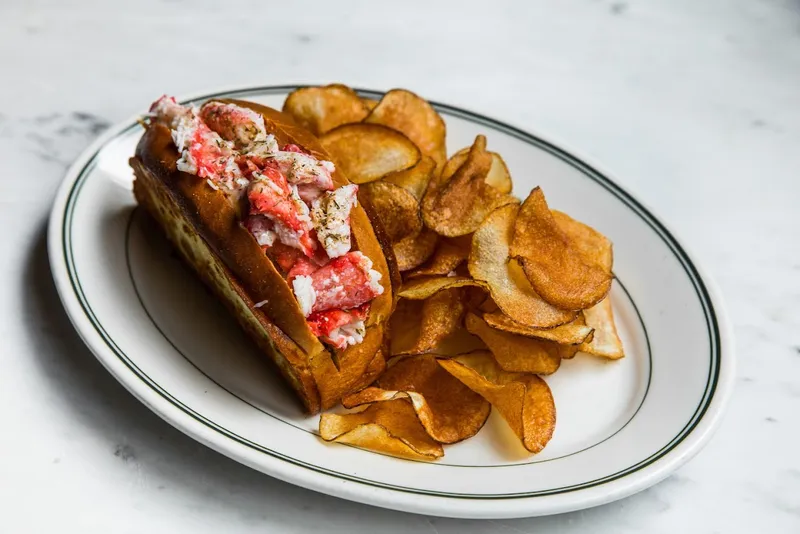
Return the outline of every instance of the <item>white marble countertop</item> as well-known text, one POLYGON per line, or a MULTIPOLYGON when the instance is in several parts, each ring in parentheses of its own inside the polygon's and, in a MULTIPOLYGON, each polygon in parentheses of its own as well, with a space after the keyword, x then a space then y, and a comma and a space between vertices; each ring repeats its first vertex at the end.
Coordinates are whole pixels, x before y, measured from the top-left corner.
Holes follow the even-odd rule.
POLYGON ((666 532, 800 532, 800 213, 800 3, 796 0, 666 0, 639 2, 631 0, 497 1, 472 5, 403 0, 389 13, 389 2, 255 2, 232 9, 227 1, 185 5, 176 0, 128 2, 31 2, 19 0, 0 5, 0 192, 0 421, 0 532, 323 532, 666 532), (720 282, 737 334, 739 375, 727 416, 711 444, 695 459, 663 483, 623 501, 572 514, 527 520, 462 521, 391 512, 319 495, 264 476, 199 445, 158 418, 117 384, 81 343, 64 314, 51 281, 45 245, 45 222, 55 190, 68 164, 103 128, 136 112, 162 92, 180 94, 225 85, 330 81, 375 88, 408 87, 430 98, 463 106, 558 139, 601 162, 675 228, 720 282))

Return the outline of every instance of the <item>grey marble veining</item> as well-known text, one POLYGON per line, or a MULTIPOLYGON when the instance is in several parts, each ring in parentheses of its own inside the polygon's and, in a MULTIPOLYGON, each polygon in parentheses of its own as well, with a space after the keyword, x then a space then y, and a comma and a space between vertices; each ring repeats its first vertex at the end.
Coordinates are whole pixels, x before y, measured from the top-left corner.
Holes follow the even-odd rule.
POLYGON ((662 0, 650 2, 590 0, 473 3, 425 2, 191 2, 150 0, 115 4, 82 0, 76 3, 5 1, 0 8, 0 221, 0 418, 0 532, 178 532, 449 532, 540 533, 800 532, 800 210, 800 3, 796 0, 662 0), (470 108, 560 140, 601 162, 670 223, 720 283, 736 330, 740 370, 729 410, 717 435, 699 456, 661 484, 625 500, 581 512, 539 519, 466 521, 418 516, 368 507, 317 494, 268 478, 203 447, 164 423, 117 384, 82 344, 62 309, 49 274, 44 226, 54 192, 68 164, 106 127, 133 114, 163 92, 182 94, 222 85, 336 81, 374 88, 409 87, 430 98, 470 108))

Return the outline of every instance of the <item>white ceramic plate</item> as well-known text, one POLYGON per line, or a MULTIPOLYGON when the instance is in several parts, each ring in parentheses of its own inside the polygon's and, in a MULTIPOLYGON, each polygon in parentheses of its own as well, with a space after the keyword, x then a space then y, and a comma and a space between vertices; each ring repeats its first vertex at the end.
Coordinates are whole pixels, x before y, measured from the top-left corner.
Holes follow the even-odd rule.
MULTIPOLYGON (((658 482, 696 453, 707 441, 719 419, 733 381, 734 365, 732 339, 717 291, 670 232, 643 206, 601 171, 539 137, 474 113, 437 104, 448 125, 448 153, 470 144, 477 133, 487 134, 490 149, 502 153, 515 181, 517 195, 525 196, 532 187, 541 184, 551 204, 598 229, 614 241, 616 281, 611 296, 627 357, 615 363, 580 355, 547 379, 555 398, 559 418, 553 439, 541 454, 529 456, 496 413, 476 437, 446 448, 445 458, 434 463, 408 461, 322 441, 316 436, 317 417, 304 417, 291 393, 261 359, 230 318, 179 261, 135 204, 131 194, 132 173, 127 163, 142 132, 133 119, 111 130, 84 153, 69 171, 58 193, 49 225, 49 249, 53 275, 65 307, 79 334, 106 368, 135 396, 175 427, 221 453, 279 479, 339 497, 390 508, 444 516, 490 518, 544 515, 589 507, 624 497, 658 482)), ((212 96, 249 99, 279 108, 291 87, 258 87, 217 92, 188 99, 197 103, 212 96)), ((363 90, 364 96, 379 97, 380 93, 363 90)))

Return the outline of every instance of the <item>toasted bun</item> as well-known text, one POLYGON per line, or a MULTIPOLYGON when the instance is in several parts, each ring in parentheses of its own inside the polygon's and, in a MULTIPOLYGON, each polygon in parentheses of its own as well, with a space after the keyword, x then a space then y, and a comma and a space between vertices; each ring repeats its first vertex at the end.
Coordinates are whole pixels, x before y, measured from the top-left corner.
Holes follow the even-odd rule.
MULTIPOLYGON (((307 411, 313 413, 336 405, 344 394, 365 387, 385 369, 383 350, 387 320, 394 304, 392 283, 397 277, 385 255, 386 243, 381 243, 361 203, 351 211, 351 224, 355 248, 372 260, 374 269, 381 273, 384 292, 372 301, 366 324, 367 331, 363 342, 341 351, 330 352, 312 333, 290 287, 247 229, 241 223, 241 208, 222 191, 211 188, 205 180, 177 170, 176 164, 179 157, 168 128, 158 122, 149 125, 130 162, 136 174, 134 189, 137 200, 153 217, 187 262, 224 303, 264 353, 277 364, 302 401, 307 411), (253 303, 263 303, 258 309, 253 303)), ((274 135, 280 144, 292 143, 299 145, 319 159, 331 159, 313 135, 296 125, 291 118, 271 108, 243 101, 221 100, 254 110, 262 115, 268 132, 274 135)), ((335 171, 332 178, 336 187, 350 183, 340 171, 335 171)))

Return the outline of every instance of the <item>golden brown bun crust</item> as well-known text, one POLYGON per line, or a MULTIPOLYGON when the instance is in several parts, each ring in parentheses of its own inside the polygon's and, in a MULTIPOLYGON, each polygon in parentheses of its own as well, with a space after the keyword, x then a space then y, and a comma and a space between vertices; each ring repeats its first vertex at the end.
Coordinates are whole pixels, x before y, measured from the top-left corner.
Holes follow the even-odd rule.
MULTIPOLYGON (((249 302, 252 312, 277 328, 285 335, 272 340, 287 362, 301 375, 309 370, 317 386, 318 398, 315 402, 303 399, 310 412, 335 406, 343 394, 360 389, 372 382, 385 365, 380 349, 385 339, 385 324, 393 308, 392 280, 396 277, 390 270, 379 240, 362 205, 355 207, 350 214, 355 247, 372 260, 374 269, 381 273, 384 293, 372 301, 367 322, 367 333, 363 342, 335 354, 338 370, 328 350, 312 333, 295 299, 292 290, 249 232, 240 222, 239 208, 220 190, 213 190, 204 179, 177 170, 176 163, 179 156, 166 126, 156 123, 148 127, 137 148, 133 165, 139 164, 166 187, 185 219, 203 239, 212 253, 220 258, 249 302), (253 308, 252 303, 265 302, 261 308, 253 308)), ((263 115, 268 133, 273 133, 280 144, 295 143, 321 159, 330 159, 315 137, 299 127, 286 115, 265 106, 236 100, 219 100, 252 109, 263 115)), ((350 183, 341 172, 334 172, 333 179, 336 187, 350 183)), ((301 397, 307 396, 309 392, 297 390, 301 397)), ((200 265, 194 268, 200 273, 200 265)))

